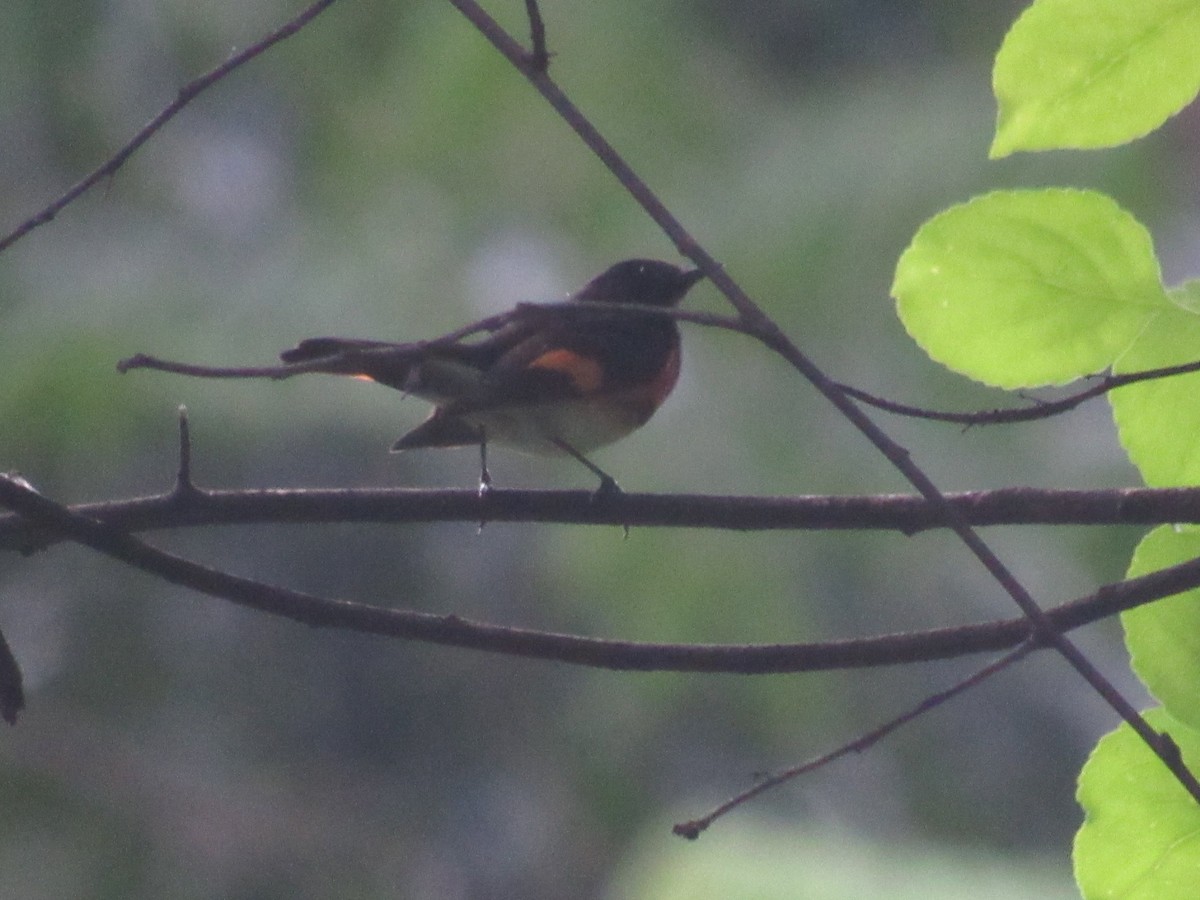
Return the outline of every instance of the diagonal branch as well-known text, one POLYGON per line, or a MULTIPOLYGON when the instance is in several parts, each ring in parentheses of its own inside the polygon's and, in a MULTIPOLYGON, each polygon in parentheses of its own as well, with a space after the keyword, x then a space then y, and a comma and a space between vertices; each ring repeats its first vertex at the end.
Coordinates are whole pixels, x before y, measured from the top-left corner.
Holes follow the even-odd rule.
POLYGON ((930 476, 913 460, 909 452, 872 421, 838 383, 827 376, 740 287, 696 241, 543 70, 536 69, 519 44, 473 0, 450 0, 544 97, 615 176, 685 256, 691 258, 724 295, 756 337, 790 363, 837 410, 926 498, 962 543, 1027 617, 1039 639, 1052 646, 1132 729, 1165 764, 1194 799, 1200 802, 1200 784, 1166 742, 1145 720, 1137 710, 1068 638, 1058 632, 1034 597, 975 530, 946 499, 930 476))
POLYGON ((851 753, 862 753, 896 730, 969 689, 973 688, 1022 659, 1036 646, 1027 642, 1019 645, 1013 650, 945 689, 928 696, 915 706, 881 725, 834 749, 813 759, 764 778, 752 787, 738 794, 701 818, 675 824, 673 831, 676 835, 694 840, 718 819, 744 803, 763 793, 798 777, 807 774, 851 753))
POLYGON ((130 140, 105 162, 37 213, 0 238, 0 253, 32 230, 54 219, 56 215, 98 183, 115 174, 138 149, 200 94, 246 63, 281 41, 295 34, 332 4, 336 0, 317 0, 286 23, 243 50, 232 55, 226 61, 180 88, 177 97, 141 128, 130 140))

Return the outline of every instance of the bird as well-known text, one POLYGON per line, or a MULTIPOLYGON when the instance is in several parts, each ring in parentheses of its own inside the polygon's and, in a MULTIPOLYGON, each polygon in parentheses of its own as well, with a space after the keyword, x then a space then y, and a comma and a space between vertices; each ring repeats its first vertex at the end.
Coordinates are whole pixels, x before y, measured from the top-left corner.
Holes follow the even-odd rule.
POLYGON ((391 451, 477 446, 480 454, 480 493, 492 488, 487 458, 488 445, 506 446, 532 454, 573 457, 601 481, 596 496, 621 493, 617 482, 584 454, 623 438, 646 423, 675 388, 680 370, 680 332, 675 318, 650 311, 674 308, 703 276, 703 272, 652 259, 628 259, 610 266, 559 305, 518 305, 491 334, 471 341, 465 338, 406 343, 332 337, 309 338, 279 355, 286 365, 303 365, 305 370, 367 379, 433 403, 429 417, 395 441, 391 451), (623 304, 625 309, 609 308, 600 304, 623 304))

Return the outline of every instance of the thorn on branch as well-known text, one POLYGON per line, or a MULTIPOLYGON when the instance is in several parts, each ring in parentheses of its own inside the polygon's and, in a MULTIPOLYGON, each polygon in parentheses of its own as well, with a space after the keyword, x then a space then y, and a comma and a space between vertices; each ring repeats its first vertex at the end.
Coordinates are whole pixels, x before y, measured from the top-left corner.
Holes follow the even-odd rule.
POLYGON ((186 406, 180 405, 178 409, 179 419, 179 464, 173 498, 180 500, 191 498, 200 492, 192 481, 191 458, 191 442, 188 415, 186 406))

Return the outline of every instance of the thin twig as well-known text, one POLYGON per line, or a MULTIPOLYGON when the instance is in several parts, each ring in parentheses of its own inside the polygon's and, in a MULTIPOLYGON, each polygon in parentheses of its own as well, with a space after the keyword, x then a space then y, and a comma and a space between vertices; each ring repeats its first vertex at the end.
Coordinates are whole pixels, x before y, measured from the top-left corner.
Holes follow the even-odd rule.
POLYGON ((676 824, 672 832, 693 841, 716 820, 751 799, 768 790, 779 786, 799 776, 810 773, 850 753, 861 753, 904 725, 1009 667, 1036 648, 1034 644, 1026 642, 1007 654, 943 690, 927 696, 915 706, 878 727, 833 750, 806 762, 761 779, 752 787, 738 794, 700 818, 676 824))
POLYGON ((179 374, 191 377, 229 379, 244 379, 265 378, 280 380, 318 370, 321 361, 261 367, 228 367, 208 366, 161 359, 147 354, 135 354, 134 356, 121 360, 117 364, 117 372, 124 373, 133 370, 146 369, 179 374))
POLYGON ((138 149, 200 94, 246 63, 281 41, 295 34, 336 0, 318 0, 285 24, 243 50, 230 56, 226 61, 180 88, 175 99, 135 133, 133 137, 110 158, 55 200, 0 239, 0 253, 34 229, 50 221, 65 208, 99 182, 115 174, 138 149))
POLYGON ((1050 418, 1072 410, 1087 401, 1120 388, 1141 382, 1179 376, 1200 371, 1200 360, 1184 364, 1130 373, 1095 375, 1098 381, 1090 387, 1055 400, 1036 400, 1031 406, 1020 408, 1003 408, 983 411, 963 412, 940 411, 897 402, 839 382, 838 388, 855 399, 886 412, 906 417, 960 424, 965 426, 1007 424, 1050 418))
POLYGON ((602 311, 664 317, 708 327, 746 333, 746 326, 738 319, 707 312, 670 308, 648 307, 626 303, 589 302, 585 304, 569 301, 541 304, 523 303, 508 311, 483 318, 434 339, 408 343, 381 343, 364 348, 351 347, 318 359, 271 366, 211 366, 174 361, 140 353, 118 361, 115 368, 121 373, 139 369, 155 370, 193 377, 225 379, 266 379, 281 380, 312 372, 328 373, 332 361, 343 363, 346 372, 355 372, 364 361, 380 362, 391 357, 409 357, 422 354, 431 348, 452 344, 475 334, 495 331, 515 321, 551 312, 590 316, 602 311))

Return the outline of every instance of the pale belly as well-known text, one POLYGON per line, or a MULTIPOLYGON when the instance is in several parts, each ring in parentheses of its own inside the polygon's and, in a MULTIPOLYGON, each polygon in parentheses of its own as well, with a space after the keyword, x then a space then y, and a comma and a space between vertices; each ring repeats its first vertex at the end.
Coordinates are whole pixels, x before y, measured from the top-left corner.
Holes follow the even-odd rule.
POLYGON ((564 441, 582 454, 625 437, 643 423, 644 419, 633 412, 625 413, 587 398, 547 407, 513 407, 463 415, 463 419, 484 429, 489 444, 498 444, 540 455, 563 455, 565 451, 553 441, 564 441))

